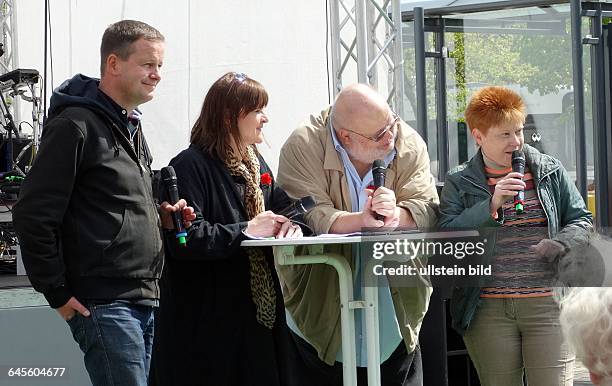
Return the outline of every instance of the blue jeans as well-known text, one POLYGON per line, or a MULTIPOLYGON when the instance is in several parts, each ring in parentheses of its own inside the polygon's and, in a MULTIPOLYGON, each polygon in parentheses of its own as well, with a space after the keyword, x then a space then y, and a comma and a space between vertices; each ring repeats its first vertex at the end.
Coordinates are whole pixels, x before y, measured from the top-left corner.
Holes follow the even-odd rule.
POLYGON ((139 386, 147 386, 152 349, 154 330, 154 320, 153 311, 154 307, 137 305, 121 302, 113 302, 106 304, 85 304, 91 313, 90 317, 84 317, 77 313, 74 317, 67 321, 75 340, 84 354, 84 362, 93 386, 110 386, 114 385, 139 386))

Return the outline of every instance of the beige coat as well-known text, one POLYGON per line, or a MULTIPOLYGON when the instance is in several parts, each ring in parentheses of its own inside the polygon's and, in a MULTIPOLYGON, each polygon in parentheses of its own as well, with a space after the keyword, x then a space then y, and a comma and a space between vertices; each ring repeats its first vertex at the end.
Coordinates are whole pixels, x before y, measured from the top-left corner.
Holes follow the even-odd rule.
MULTIPOLYGON (((318 116, 311 116, 310 120, 293 132, 281 150, 277 181, 289 195, 295 198, 311 195, 315 198, 316 205, 304 218, 317 234, 328 233, 332 224, 340 215, 351 211, 351 199, 342 161, 334 146, 327 120, 329 109, 318 116)), ((320 359, 332 366, 341 344, 339 292, 337 272, 330 265, 304 265, 278 266, 286 306, 300 330, 317 351, 320 359)), ((395 142, 396 156, 387 169, 385 186, 395 192, 398 205, 409 211, 420 229, 435 226, 438 200, 434 179, 430 172, 430 163, 425 143, 414 129, 402 122, 395 142)), ((418 340, 418 333, 427 309, 432 289, 427 286, 394 288, 390 278, 393 302, 402 335, 409 353, 414 350, 418 340)), ((353 261, 350 246, 326 245, 326 252, 344 254, 353 268, 353 261)), ((308 254, 308 248, 303 248, 295 254, 308 254)))

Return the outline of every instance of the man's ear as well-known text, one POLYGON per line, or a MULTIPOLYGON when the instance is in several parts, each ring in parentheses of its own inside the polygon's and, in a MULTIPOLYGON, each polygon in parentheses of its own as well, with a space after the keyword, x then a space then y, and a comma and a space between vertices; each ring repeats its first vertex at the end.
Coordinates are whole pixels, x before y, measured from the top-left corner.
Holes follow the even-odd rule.
POLYGON ((336 135, 338 139, 341 143, 344 146, 351 143, 351 139, 348 131, 343 129, 336 129, 336 135))
POLYGON ((119 73, 120 71, 120 61, 117 55, 113 53, 112 53, 106 58, 105 69, 105 73, 109 75, 115 75, 119 73))

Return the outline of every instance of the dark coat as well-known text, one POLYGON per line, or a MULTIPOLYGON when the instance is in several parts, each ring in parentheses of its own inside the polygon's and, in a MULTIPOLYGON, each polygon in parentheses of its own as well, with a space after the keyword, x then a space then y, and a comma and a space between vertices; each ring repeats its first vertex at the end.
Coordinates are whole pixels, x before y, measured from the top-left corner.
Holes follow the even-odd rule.
MULTIPOLYGON (((162 281, 161 317, 156 342, 155 366, 159 372, 159 385, 263 385, 287 385, 287 358, 289 338, 279 282, 275 272, 271 248, 263 248, 273 276, 277 295, 277 314, 275 326, 271 331, 255 320, 255 307, 251 299, 248 257, 240 244, 246 237, 242 232, 247 226, 248 217, 243 203, 244 181, 239 177, 231 176, 224 163, 191 145, 170 162, 176 171, 179 194, 196 211, 197 219, 189 230, 186 248, 180 248, 171 233, 166 238, 168 253, 162 281)), ((274 183, 262 186, 266 210, 277 211, 288 206, 292 200, 274 183)), ((271 173, 267 164, 260 157, 261 173, 271 173)))
POLYGON ((158 281, 162 272, 163 256, 159 218, 152 192, 151 158, 139 124, 134 136, 134 144, 129 138, 126 114, 120 115, 121 107, 100 92, 97 79, 76 75, 55 90, 51 99, 51 106, 37 157, 22 186, 18 203, 13 210, 13 220, 20 242, 24 264, 34 289, 43 293, 51 306, 55 308, 63 306, 72 295, 82 302, 89 300, 138 300, 159 298, 158 281))

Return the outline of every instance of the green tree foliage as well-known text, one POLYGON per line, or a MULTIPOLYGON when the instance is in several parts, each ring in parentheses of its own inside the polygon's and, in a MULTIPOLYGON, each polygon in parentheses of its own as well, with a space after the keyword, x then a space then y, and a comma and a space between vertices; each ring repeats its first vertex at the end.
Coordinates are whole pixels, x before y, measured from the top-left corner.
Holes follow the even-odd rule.
MULTIPOLYGON (((567 90, 572 88, 571 47, 571 38, 568 14, 566 19, 561 19, 553 25, 549 33, 541 34, 532 31, 523 33, 530 26, 526 23, 505 26, 509 33, 445 33, 445 42, 449 49, 447 62, 447 81, 448 119, 461 121, 469 97, 474 90, 482 86, 491 84, 502 85, 519 85, 527 88, 530 93, 537 92, 541 95, 567 90)), ((416 109, 414 63, 414 48, 406 48, 405 53, 405 83, 407 91, 406 95, 412 108, 416 109)), ((428 58, 426 75, 428 116, 432 120, 435 116, 435 73, 433 65, 428 65, 433 61, 428 58)), ((585 83, 590 82, 590 66, 585 66, 585 83)), ((433 34, 429 33, 425 45, 433 47, 433 34)))
POLYGON ((454 46, 449 52, 449 58, 455 61, 455 81, 454 94, 448 97, 456 100, 455 111, 449 111, 450 119, 460 119, 466 106, 469 94, 479 87, 486 84, 503 85, 519 85, 527 88, 531 93, 538 92, 542 95, 570 88, 572 84, 571 61, 571 42, 569 33, 558 35, 521 35, 514 32, 508 34, 452 33, 454 46))

